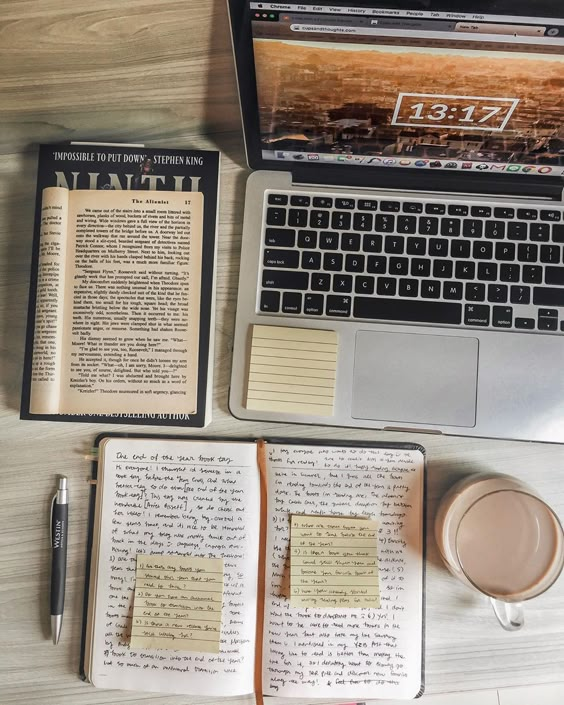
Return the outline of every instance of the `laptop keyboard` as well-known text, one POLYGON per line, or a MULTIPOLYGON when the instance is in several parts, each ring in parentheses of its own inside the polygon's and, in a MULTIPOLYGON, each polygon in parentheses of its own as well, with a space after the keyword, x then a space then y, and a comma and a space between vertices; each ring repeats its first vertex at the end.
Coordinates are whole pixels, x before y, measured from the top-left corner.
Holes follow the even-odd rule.
POLYGON ((564 208, 547 204, 526 206, 415 199, 386 199, 306 193, 269 191, 265 195, 262 260, 260 278, 259 311, 287 316, 434 324, 465 327, 538 331, 564 333, 564 208))

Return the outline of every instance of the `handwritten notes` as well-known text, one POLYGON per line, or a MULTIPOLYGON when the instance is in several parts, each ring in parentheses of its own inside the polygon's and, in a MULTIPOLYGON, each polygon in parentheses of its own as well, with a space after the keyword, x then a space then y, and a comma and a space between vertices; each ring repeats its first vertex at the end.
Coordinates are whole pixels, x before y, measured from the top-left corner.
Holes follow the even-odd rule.
POLYGON ((333 416, 338 343, 337 332, 313 329, 255 325, 253 329, 250 366, 246 405, 247 409, 324 416, 333 416))
POLYGON ((291 607, 343 608, 380 607, 377 559, 377 521, 334 516, 314 516, 292 515, 291 520, 291 607))
POLYGON ((189 556, 137 555, 135 592, 131 638, 131 648, 167 649, 213 653, 219 653, 221 625, 223 590, 223 559, 197 558, 189 556))
POLYGON ((269 444, 267 448, 268 515, 265 614, 263 646, 263 693, 282 697, 362 699, 373 698, 376 689, 380 698, 414 698, 420 690, 422 662, 423 514, 422 509, 424 456, 420 451, 269 444), (338 515, 374 518, 378 523, 378 564, 380 608, 342 609, 292 607, 291 601, 290 517, 296 514, 338 515))
POLYGON ((243 695, 254 691, 257 570, 260 492, 255 443, 182 441, 166 439, 134 439, 113 438, 102 441, 97 493, 101 505, 95 527, 93 587, 90 591, 94 609, 89 677, 99 687, 180 693, 191 692, 202 696, 243 695), (130 646, 135 588, 137 555, 161 552, 169 557, 189 555, 209 559, 223 559, 224 578, 222 624, 218 653, 198 653, 193 651, 147 650, 130 646))

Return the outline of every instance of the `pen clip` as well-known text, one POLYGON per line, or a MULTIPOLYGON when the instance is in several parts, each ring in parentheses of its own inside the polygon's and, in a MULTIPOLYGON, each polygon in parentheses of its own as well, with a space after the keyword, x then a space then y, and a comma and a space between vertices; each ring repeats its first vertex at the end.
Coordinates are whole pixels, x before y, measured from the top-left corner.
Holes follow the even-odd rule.
POLYGON ((54 506, 57 496, 56 492, 52 499, 51 503, 50 516, 50 522, 49 526, 50 530, 50 542, 52 548, 53 542, 53 516, 54 506))

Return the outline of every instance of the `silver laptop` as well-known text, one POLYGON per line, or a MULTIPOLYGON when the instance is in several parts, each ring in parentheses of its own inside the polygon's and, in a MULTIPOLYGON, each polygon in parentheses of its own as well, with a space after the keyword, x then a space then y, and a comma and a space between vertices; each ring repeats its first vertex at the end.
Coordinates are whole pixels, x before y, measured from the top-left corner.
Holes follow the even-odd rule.
POLYGON ((253 171, 247 185, 229 406, 237 418, 555 442, 564 442, 564 12, 561 0, 527 2, 521 0, 393 2, 273 3, 230 0, 229 5, 248 162, 253 171))

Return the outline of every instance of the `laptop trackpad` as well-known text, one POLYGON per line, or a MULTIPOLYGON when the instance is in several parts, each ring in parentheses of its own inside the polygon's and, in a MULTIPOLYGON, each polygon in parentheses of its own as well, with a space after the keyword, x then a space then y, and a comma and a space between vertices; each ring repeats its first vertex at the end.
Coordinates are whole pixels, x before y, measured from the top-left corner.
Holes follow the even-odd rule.
POLYGON ((356 336, 352 407, 352 417, 359 419, 392 421, 401 424, 410 423, 433 424, 471 427, 475 425, 478 358, 478 342, 477 338, 435 335, 365 331, 359 331, 356 336))

